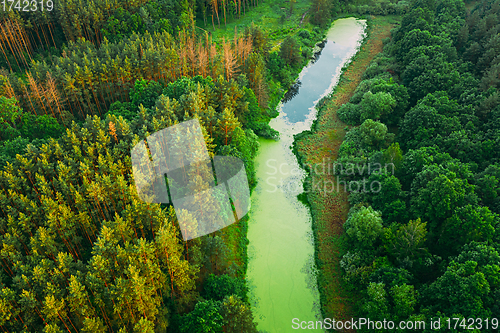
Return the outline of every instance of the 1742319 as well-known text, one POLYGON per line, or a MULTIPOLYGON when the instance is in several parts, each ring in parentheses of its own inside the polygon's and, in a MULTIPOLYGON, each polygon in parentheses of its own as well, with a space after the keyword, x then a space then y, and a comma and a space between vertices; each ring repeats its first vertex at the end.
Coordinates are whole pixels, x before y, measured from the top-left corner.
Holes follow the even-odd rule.
POLYGON ((27 12, 44 11, 51 11, 54 9, 54 5, 53 0, 0 0, 0 7, 4 12, 9 11, 27 12))
POLYGON ((490 330, 488 329, 497 330, 500 328, 499 318, 485 318, 487 319, 479 318, 447 318, 446 323, 447 329, 455 329, 455 330, 460 328, 466 330, 484 330, 482 329, 490 330))

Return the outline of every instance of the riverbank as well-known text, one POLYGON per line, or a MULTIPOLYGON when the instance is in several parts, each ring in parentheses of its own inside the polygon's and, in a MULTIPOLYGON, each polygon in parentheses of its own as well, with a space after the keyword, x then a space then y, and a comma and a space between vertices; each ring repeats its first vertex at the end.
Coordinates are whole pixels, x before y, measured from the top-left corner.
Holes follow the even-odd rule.
MULTIPOLYGON (((340 78, 340 70, 347 59, 355 54, 364 37, 365 21, 352 18, 339 19, 328 29, 326 41, 319 57, 301 72, 299 88, 286 102, 280 105, 279 116, 270 122, 270 126, 280 132, 280 140, 259 139, 260 149, 255 161, 258 184, 252 195, 252 210, 250 214, 248 233, 249 245, 249 261, 247 275, 247 281, 250 288, 250 297, 259 330, 264 330, 271 333, 290 332, 293 318, 307 322, 321 319, 319 295, 317 288, 314 260, 314 248, 310 210, 299 202, 297 195, 303 191, 302 180, 306 176, 291 149, 295 135, 311 128, 315 113, 314 106, 318 100, 332 89, 333 85, 340 78)), ((315 332, 325 332, 318 327, 315 332)))
MULTIPOLYGON (((286 36, 294 36, 296 32, 302 29, 309 31, 311 35, 311 44, 317 52, 317 45, 326 40, 326 34, 329 28, 315 28, 308 20, 309 16, 305 15, 309 10, 310 0, 299 0, 294 8, 293 14, 287 22, 285 27, 275 22, 275 20, 267 18, 268 15, 275 18, 273 13, 268 11, 266 15, 262 16, 269 4, 264 4, 265 6, 256 7, 244 17, 239 20, 228 23, 227 27, 216 27, 216 31, 211 31, 213 38, 218 39, 226 38, 230 39, 233 35, 236 27, 242 31, 244 27, 249 27, 257 17, 257 26, 270 35, 269 40, 269 44, 270 51, 279 51, 280 44, 284 40, 286 36)), ((248 225, 248 215, 236 223, 229 226, 221 231, 222 236, 229 249, 228 260, 234 264, 235 272, 238 277, 245 277, 247 272, 248 258, 247 248, 249 242, 247 237, 248 225)), ((278 106, 284 97, 286 93, 291 87, 280 87, 276 88, 277 81, 273 79, 268 82, 270 90, 268 105, 270 121, 278 116, 278 106)), ((304 59, 302 65, 291 69, 291 76, 295 82, 303 69, 307 67, 311 59, 304 59)), ((348 17, 346 15, 336 18, 348 17)))
MULTIPOLYGON (((324 195, 315 187, 305 189, 306 197, 301 196, 302 201, 306 200, 309 204, 313 221, 313 230, 315 246, 315 259, 318 270, 317 280, 323 318, 331 318, 347 320, 355 316, 353 306, 357 295, 348 292, 342 279, 340 260, 344 252, 343 224, 346 218, 349 207, 346 192, 334 192, 324 195)), ((390 15, 384 17, 371 17, 367 30, 367 36, 353 60, 346 68, 332 94, 323 99, 319 103, 317 118, 312 129, 297 136, 294 145, 294 150, 300 163, 312 165, 317 164, 329 159, 333 162, 337 159, 338 150, 346 132, 346 125, 338 119, 336 112, 341 105, 349 101, 370 62, 383 48, 383 39, 390 36, 390 31, 398 20, 390 15)), ((312 169, 305 184, 324 184, 332 181, 336 190, 337 186, 333 175, 324 174, 317 174, 312 169)))

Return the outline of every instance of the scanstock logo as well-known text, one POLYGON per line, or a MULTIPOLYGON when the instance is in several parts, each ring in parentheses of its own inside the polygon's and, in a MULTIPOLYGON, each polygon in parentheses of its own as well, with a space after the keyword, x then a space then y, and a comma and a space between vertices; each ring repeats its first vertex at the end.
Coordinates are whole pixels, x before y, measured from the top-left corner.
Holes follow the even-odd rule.
POLYGON ((133 174, 138 194, 141 200, 150 203, 158 203, 173 204, 184 241, 202 236, 223 228, 241 219, 250 210, 250 195, 247 177, 243 161, 237 158, 229 156, 216 156, 211 160, 198 119, 193 119, 169 127, 159 131, 147 137, 145 141, 137 143, 131 151, 133 174))

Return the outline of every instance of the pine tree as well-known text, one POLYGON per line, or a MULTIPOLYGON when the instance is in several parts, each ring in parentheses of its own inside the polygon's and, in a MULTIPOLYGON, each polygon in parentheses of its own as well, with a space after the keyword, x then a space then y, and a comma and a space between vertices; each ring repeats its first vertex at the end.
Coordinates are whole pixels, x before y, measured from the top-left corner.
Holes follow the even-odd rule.
POLYGON ((221 132, 224 139, 224 145, 228 145, 231 142, 232 134, 236 127, 239 127, 240 125, 237 119, 229 108, 225 108, 222 114, 220 119, 217 122, 217 126, 218 128, 221 132))

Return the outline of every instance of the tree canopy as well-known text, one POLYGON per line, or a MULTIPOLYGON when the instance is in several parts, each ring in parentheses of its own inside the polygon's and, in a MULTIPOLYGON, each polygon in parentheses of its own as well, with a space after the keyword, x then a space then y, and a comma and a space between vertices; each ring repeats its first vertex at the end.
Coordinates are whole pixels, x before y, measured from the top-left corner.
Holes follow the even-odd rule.
MULTIPOLYGON (((500 223, 498 193, 498 152, 496 148, 499 108, 497 70, 499 50, 498 37, 500 6, 499 1, 481 1, 468 10, 462 1, 440 0, 436 1, 412 1, 398 28, 393 31, 391 39, 366 70, 364 78, 349 101, 338 110, 339 118, 351 126, 339 150, 338 161, 344 165, 355 163, 359 169, 362 165, 394 163, 392 169, 366 171, 361 175, 344 175, 345 180, 376 182, 380 183, 379 191, 352 192, 349 199, 353 205, 344 226, 348 245, 341 263, 350 286, 363 289, 358 308, 360 314, 372 318, 402 320, 421 320, 476 317, 493 318, 500 316, 498 275, 500 240, 500 223)), ((495 332, 490 326, 484 332, 495 332)))

